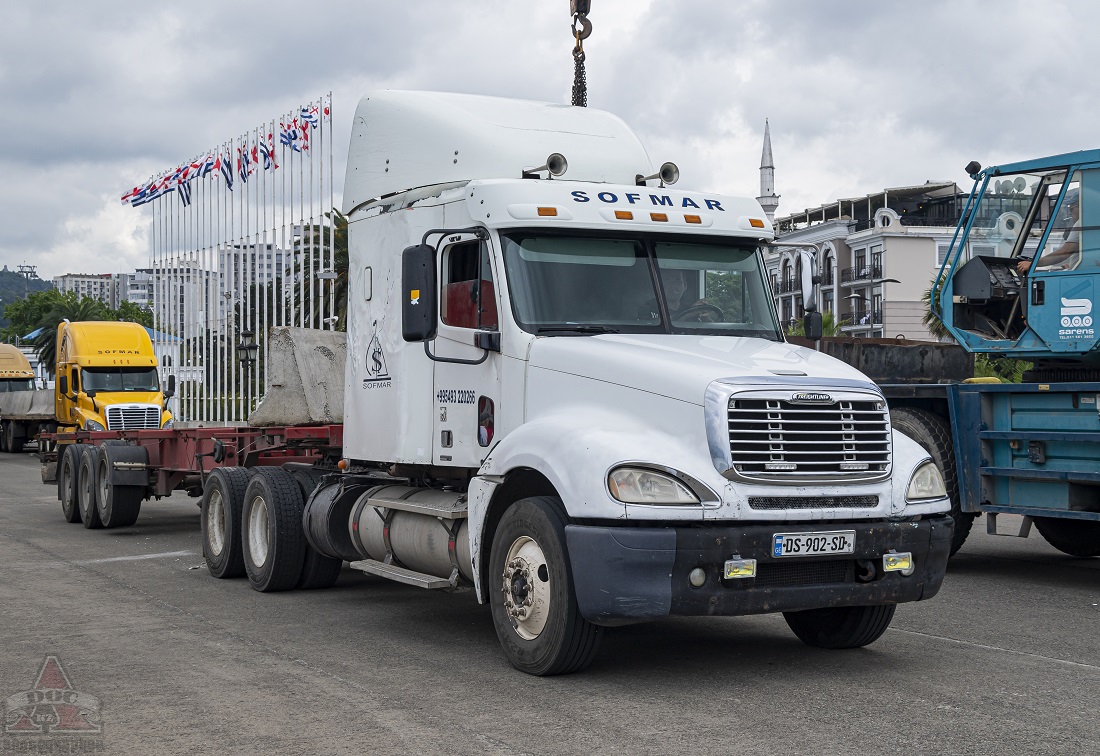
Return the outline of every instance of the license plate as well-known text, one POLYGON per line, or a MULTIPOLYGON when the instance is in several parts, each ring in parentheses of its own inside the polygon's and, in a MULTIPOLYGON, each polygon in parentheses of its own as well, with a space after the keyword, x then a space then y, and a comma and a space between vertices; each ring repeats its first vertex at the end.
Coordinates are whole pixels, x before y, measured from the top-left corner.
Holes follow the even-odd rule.
POLYGON ((854 554, 855 538, 855 530, 841 531, 789 533, 778 533, 773 536, 773 557, 798 557, 837 554, 854 554))

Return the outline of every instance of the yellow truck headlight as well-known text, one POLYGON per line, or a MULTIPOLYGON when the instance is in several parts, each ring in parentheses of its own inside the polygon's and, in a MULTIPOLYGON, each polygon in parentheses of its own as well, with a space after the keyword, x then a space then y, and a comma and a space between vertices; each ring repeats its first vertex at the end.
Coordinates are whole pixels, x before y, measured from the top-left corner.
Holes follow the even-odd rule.
POLYGON ((102 431, 106 430, 104 426, 96 420, 90 419, 86 419, 83 426, 85 431, 102 431))
POLYGON ((947 495, 943 478, 937 466, 930 460, 920 465, 913 474, 910 480, 906 495, 906 501, 915 501, 942 498, 947 495))

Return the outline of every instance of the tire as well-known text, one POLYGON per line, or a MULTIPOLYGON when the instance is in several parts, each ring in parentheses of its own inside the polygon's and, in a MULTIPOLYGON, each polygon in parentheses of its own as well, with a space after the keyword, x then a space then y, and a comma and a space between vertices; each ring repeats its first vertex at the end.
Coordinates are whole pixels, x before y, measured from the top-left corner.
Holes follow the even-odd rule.
POLYGON ((579 613, 566 547, 565 530, 566 518, 560 499, 553 497, 531 497, 519 501, 505 512, 494 535, 489 564, 488 592, 495 629, 506 656, 514 667, 529 674, 542 676, 573 673, 585 669, 595 659, 604 629, 585 620, 579 613), (513 612, 521 612, 513 625, 513 612))
POLYGON ((296 587, 302 572, 306 542, 302 523, 304 503, 299 485, 292 475, 281 468, 257 468, 246 489, 241 520, 242 550, 246 572, 253 589, 263 592, 281 591, 296 587))
POLYGON ((61 503, 63 516, 66 522, 71 523, 81 522, 81 516, 78 502, 77 483, 79 472, 80 459, 82 455, 83 445, 77 444, 70 444, 62 447, 60 453, 59 471, 57 476, 58 488, 58 497, 61 503))
POLYGON ((246 491, 252 476, 248 469, 240 467, 215 468, 207 477, 201 504, 201 527, 203 538, 203 554, 210 573, 213 577, 222 579, 243 577, 246 573, 242 552, 241 515, 246 491))
POLYGON ((5 451, 13 454, 22 452, 26 442, 26 438, 22 433, 22 428, 15 422, 7 422, 3 431, 5 451))
POLYGON ((942 474, 951 505, 950 515, 955 524, 950 552, 952 556, 961 548, 972 528, 976 513, 962 511, 955 455, 950 427, 944 419, 926 410, 910 407, 891 408, 891 422, 893 427, 910 437, 929 453, 942 474))
MULTIPOLYGON (((343 567, 343 560, 325 556, 316 551, 306 540, 302 572, 296 588, 306 590, 324 589, 331 587, 339 577, 343 567)), ((322 478, 322 474, 311 470, 298 469, 291 472, 302 492, 304 502, 308 499, 322 478)))
POLYGON ((100 453, 97 447, 89 445, 82 445, 77 482, 77 500, 79 507, 81 520, 86 529, 96 529, 102 527, 96 500, 97 491, 96 478, 99 465, 100 453))
POLYGON ((795 635, 807 645, 831 649, 848 649, 866 646, 881 637, 888 627, 895 613, 896 604, 871 606, 830 608, 783 613, 785 620, 795 635))
POLYGON ((110 484, 110 472, 115 461, 146 461, 144 449, 115 441, 107 441, 100 445, 96 477, 96 506, 101 524, 106 528, 129 527, 137 521, 145 492, 144 487, 115 485, 110 484))
POLYGON ((1068 555, 1081 558, 1100 556, 1100 522, 1083 520, 1036 517, 1034 523, 1040 533, 1050 545, 1068 555))

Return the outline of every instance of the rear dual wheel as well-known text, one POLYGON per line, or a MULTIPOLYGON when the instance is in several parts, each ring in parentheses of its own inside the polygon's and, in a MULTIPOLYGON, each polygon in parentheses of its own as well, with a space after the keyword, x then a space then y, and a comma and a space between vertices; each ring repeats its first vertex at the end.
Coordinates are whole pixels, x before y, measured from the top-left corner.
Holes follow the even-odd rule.
POLYGON ((89 445, 83 445, 80 455, 77 480, 77 499, 81 520, 85 528, 92 529, 102 528, 102 524, 96 502, 97 491, 98 487, 96 477, 99 467, 101 452, 97 447, 89 445))
POLYGON ((263 592, 281 591, 297 587, 303 571, 306 543, 302 524, 304 501, 299 484, 291 474, 280 468, 262 467, 256 469, 246 489, 241 519, 243 560, 250 583, 254 589, 263 592))
POLYGON ((1041 535, 1055 548, 1068 555, 1083 558, 1100 556, 1100 522, 1094 521, 1036 517, 1034 522, 1041 535))
POLYGON ((58 497, 61 503, 63 516, 66 522, 76 523, 81 521, 81 515, 78 499, 78 481, 81 456, 84 447, 80 444, 70 444, 61 447, 59 452, 60 458, 57 477, 58 485, 58 497))
POLYGON ((201 526, 203 537, 203 552, 210 574, 217 578, 234 578, 246 575, 242 552, 241 523, 241 512, 251 474, 248 469, 240 467, 227 467, 214 469, 206 479, 201 507, 201 526))
POLYGON ((144 487, 119 485, 111 483, 111 474, 115 462, 132 463, 143 463, 147 461, 145 450, 122 441, 107 441, 100 445, 98 452, 96 479, 96 507, 99 519, 104 528, 131 527, 137 520, 145 493, 144 487))

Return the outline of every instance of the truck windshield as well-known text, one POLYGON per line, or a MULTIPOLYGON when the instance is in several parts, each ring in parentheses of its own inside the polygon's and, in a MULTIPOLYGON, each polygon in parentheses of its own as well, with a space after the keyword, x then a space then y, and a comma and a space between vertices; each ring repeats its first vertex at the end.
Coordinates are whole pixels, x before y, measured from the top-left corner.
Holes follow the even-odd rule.
POLYGON ((147 392, 160 390, 156 368, 84 368, 82 378, 84 391, 106 391, 110 392, 133 391, 140 391, 147 392))
POLYGON ((777 341, 781 339, 757 250, 743 242, 712 240, 702 243, 694 240, 650 235, 615 237, 581 235, 569 236, 510 233, 501 237, 513 313, 520 326, 531 333, 557 335, 607 333, 694 333, 761 337, 777 341))
POLYGON ((30 391, 34 390, 34 383, 33 379, 0 379, 0 393, 22 391, 30 391))

